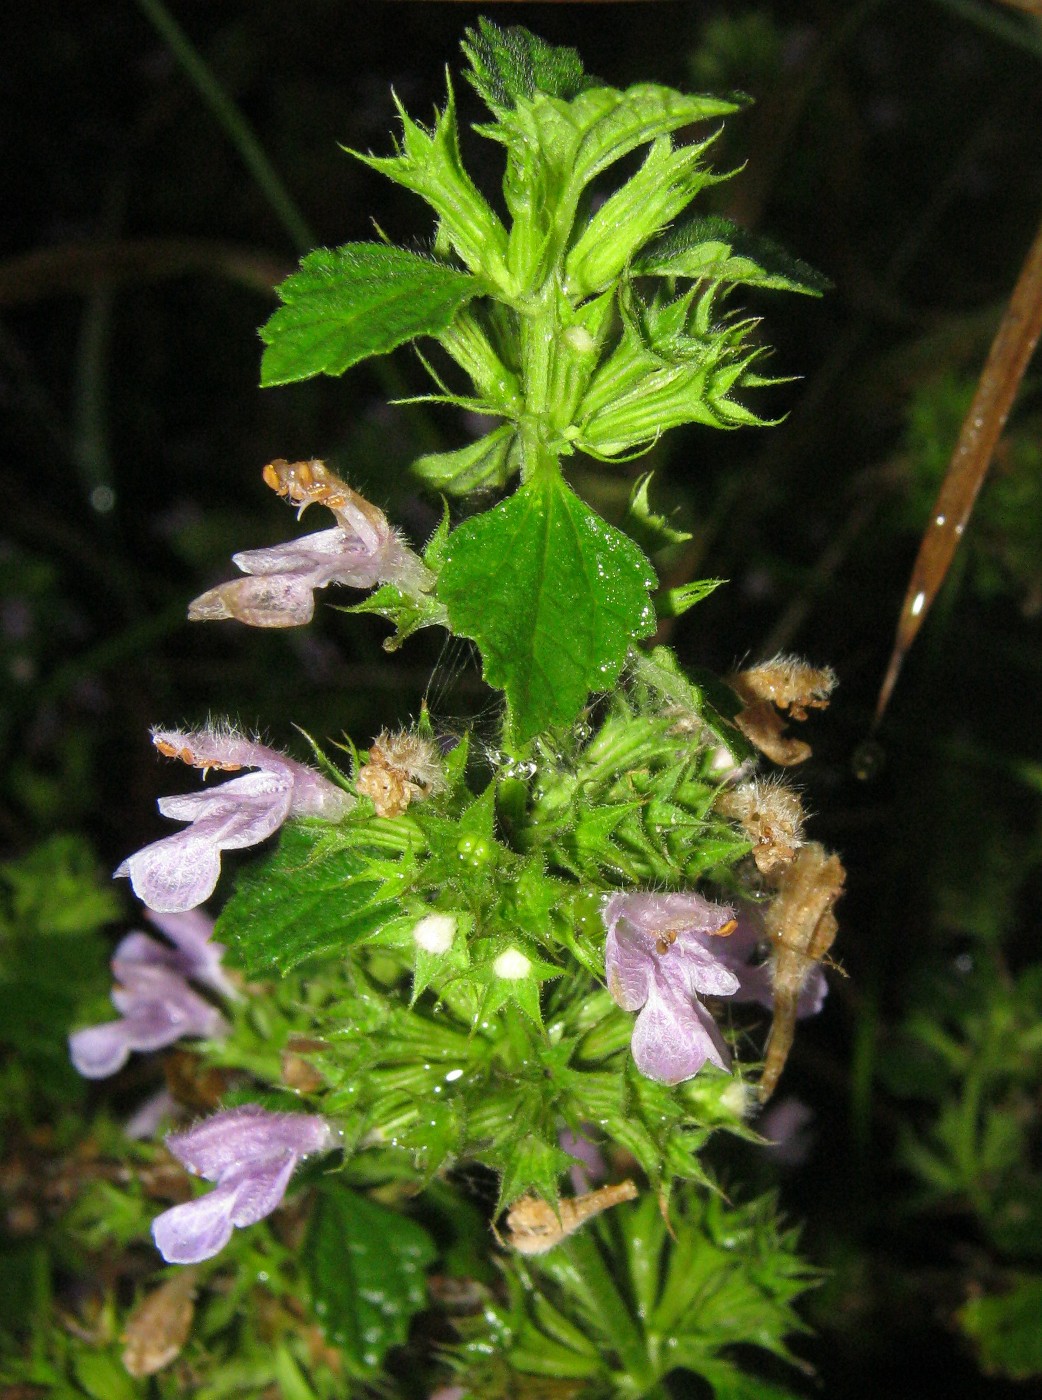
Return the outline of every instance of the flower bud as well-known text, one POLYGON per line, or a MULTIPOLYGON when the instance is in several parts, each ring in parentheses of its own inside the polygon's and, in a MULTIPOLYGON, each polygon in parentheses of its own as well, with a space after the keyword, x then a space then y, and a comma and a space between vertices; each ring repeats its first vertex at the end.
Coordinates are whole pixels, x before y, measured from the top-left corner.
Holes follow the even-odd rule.
POLYGON ((448 952, 452 945, 457 931, 457 921, 454 915, 439 913, 432 913, 419 920, 412 930, 412 936, 418 948, 430 954, 443 955, 448 952))
POLYGON ((521 980, 529 975, 532 965, 528 957, 515 948, 510 948, 500 955, 493 964, 493 970, 498 977, 510 981, 521 980))

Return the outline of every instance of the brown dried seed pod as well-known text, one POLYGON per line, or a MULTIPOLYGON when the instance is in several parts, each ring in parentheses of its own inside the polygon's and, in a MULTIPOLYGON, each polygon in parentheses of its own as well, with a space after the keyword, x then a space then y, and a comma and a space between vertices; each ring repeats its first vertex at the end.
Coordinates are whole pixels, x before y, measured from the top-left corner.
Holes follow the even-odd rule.
POLYGON ((190 1333, 194 1314, 195 1280, 198 1272, 193 1268, 180 1269, 140 1301, 129 1316, 123 1333, 124 1349, 122 1355, 123 1364, 130 1375, 136 1377, 151 1376, 167 1366, 181 1353, 190 1333))
POLYGON ((627 1180, 571 1198, 562 1198, 555 1209, 549 1203, 535 1196, 525 1196, 514 1203, 507 1215, 508 1242, 517 1251, 527 1255, 535 1255, 545 1253, 581 1227, 586 1221, 614 1205, 637 1198, 638 1192, 633 1180, 627 1180))

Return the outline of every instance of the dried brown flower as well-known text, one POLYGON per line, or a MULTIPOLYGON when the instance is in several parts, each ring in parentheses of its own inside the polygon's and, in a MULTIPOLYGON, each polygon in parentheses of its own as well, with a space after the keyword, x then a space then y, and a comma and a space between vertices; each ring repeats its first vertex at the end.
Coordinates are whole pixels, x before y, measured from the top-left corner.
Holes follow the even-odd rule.
POLYGON ((791 720, 805 721, 809 709, 826 707, 838 679, 830 667, 816 668, 796 657, 780 655, 771 660, 729 676, 728 682, 743 702, 744 708, 735 718, 735 723, 752 743, 775 762, 783 766, 794 766, 811 756, 811 747, 804 742, 785 735, 786 722, 782 712, 791 720))
POLYGON ((778 878, 777 892, 765 910, 764 925, 773 947, 772 972, 774 1014, 765 1057, 765 1064, 758 1091, 762 1103, 772 1095, 785 1065, 793 1040, 801 991, 831 947, 839 927, 832 909, 842 892, 847 874, 839 858, 815 841, 803 845, 794 860, 778 878))
POLYGON ((514 1203, 507 1215, 508 1243, 519 1252, 530 1256, 545 1253, 577 1230, 589 1219, 619 1203, 635 1199, 639 1193, 633 1181, 628 1179, 620 1183, 606 1186, 578 1196, 559 1200, 556 1208, 540 1198, 526 1195, 514 1203))
POLYGON ((193 1267, 179 1270, 141 1300, 130 1314, 124 1332, 123 1364, 130 1375, 136 1377, 150 1376, 165 1368, 179 1355, 189 1336, 194 1313, 195 1282, 197 1272, 193 1267))
POLYGON ((395 817, 403 814, 413 800, 421 800, 443 790, 445 785, 441 756, 433 743, 409 731, 401 731, 395 735, 383 730, 377 737, 369 751, 368 762, 361 768, 356 785, 359 792, 372 800, 377 815, 381 817, 395 817))
POLYGON ((769 777, 750 780, 720 794, 715 805, 720 813, 737 821, 753 843, 753 857, 760 872, 766 876, 772 876, 792 862, 803 839, 804 810, 799 794, 781 778, 769 777))

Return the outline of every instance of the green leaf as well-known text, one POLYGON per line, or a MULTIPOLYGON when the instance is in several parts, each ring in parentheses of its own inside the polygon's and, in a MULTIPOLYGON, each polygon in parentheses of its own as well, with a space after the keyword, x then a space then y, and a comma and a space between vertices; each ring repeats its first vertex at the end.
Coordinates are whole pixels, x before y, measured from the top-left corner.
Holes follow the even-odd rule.
MULTIPOLYGON (((688 95, 667 87, 649 83, 634 85, 622 91, 610 90, 612 100, 610 104, 598 93, 600 111, 583 136, 576 153, 572 181, 575 186, 583 187, 615 162, 635 149, 681 128, 706 119, 733 114, 750 100, 739 94, 724 98, 704 94, 688 95)), ((581 108, 581 101, 574 106, 581 108)))
POLYGON ((532 99, 538 91, 567 101, 592 83, 584 74, 581 58, 575 48, 553 47, 520 25, 502 29, 483 16, 478 19, 478 29, 467 29, 461 46, 473 69, 465 75, 491 110, 496 113, 514 107, 518 98, 532 99))
POLYGON ((414 461, 412 470, 434 489, 457 495, 480 490, 500 489, 519 468, 516 449, 517 431, 514 424, 505 424, 474 442, 454 451, 427 454, 414 461))
POLYGON ((296 382, 320 374, 339 375, 364 358, 385 353, 418 336, 435 335, 447 328, 459 308, 482 290, 479 281, 469 274, 402 249, 378 244, 361 243, 314 251, 304 258, 299 269, 276 288, 284 304, 259 331, 267 347, 262 358, 261 384, 267 386, 296 382))
POLYGON ((726 581, 722 579, 701 579, 673 589, 665 590, 655 596, 656 613, 660 617, 678 617, 708 596, 726 581))
POLYGON ((437 1252, 427 1232, 411 1220, 331 1180, 319 1190, 303 1252, 314 1306, 329 1339, 364 1373, 375 1372, 391 1347, 406 1342, 411 1318, 426 1306, 425 1268, 433 1262, 437 1252))
POLYGON ((748 232, 721 216, 709 216, 691 220, 670 230, 645 251, 635 262, 633 270, 642 275, 677 276, 785 290, 817 296, 830 289, 831 282, 804 262, 791 256, 773 241, 748 232))
POLYGON ((730 1362, 715 1360, 702 1366, 701 1373, 712 1385, 715 1400, 802 1400, 798 1393, 757 1376, 742 1372, 730 1362))
POLYGON ((112 1356, 101 1350, 80 1351, 74 1359, 74 1369, 78 1383, 93 1400, 137 1400, 140 1391, 123 1366, 112 1356))
POLYGON ((302 824, 285 827, 276 853, 240 874, 235 891, 218 920, 218 936, 232 945, 249 976, 287 971, 305 959, 321 953, 344 953, 348 948, 370 936, 400 912, 396 903, 386 898, 384 882, 374 876, 371 864, 355 851, 342 846, 325 824, 302 824))
POLYGON ((1016 1380, 1022 1380, 1042 1374, 1042 1329, 1038 1323, 1042 1313, 1042 1275, 1023 1274, 1016 1277, 1009 1291, 1000 1295, 991 1294, 970 1299, 957 1314, 957 1320, 964 1333, 975 1343, 984 1372, 1016 1380))
POLYGON ((560 478, 547 472, 526 484, 497 508, 465 523, 450 536, 447 560, 439 578, 438 593, 447 606, 453 630, 474 639, 483 653, 485 679, 505 691, 520 741, 550 726, 572 724, 592 690, 603 691, 615 684, 632 643, 652 630, 655 619, 648 592, 655 575, 638 546, 605 522, 571 492, 560 478))
POLYGON ((693 538, 690 532, 673 526, 666 518, 653 510, 648 499, 648 494, 653 472, 645 472, 634 482, 622 525, 626 532, 649 555, 670 546, 688 541, 693 538))

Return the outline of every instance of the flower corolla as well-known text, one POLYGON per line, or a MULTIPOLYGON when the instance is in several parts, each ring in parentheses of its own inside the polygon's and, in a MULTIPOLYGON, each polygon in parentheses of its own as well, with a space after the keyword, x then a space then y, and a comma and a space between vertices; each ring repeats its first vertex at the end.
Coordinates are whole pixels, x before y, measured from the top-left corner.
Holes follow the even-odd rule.
POLYGON ((337 822, 354 802, 352 797, 314 770, 230 729, 209 728, 192 732, 155 730, 152 739, 160 752, 200 768, 234 771, 247 767, 258 770, 204 792, 161 798, 157 804, 163 816, 190 823, 185 829, 149 845, 124 860, 114 874, 129 877, 137 896, 153 909, 162 913, 181 913, 195 908, 211 895, 219 879, 221 851, 254 846, 269 837, 290 817, 311 816, 337 822))
POLYGON ((707 1060, 725 1070, 729 1064, 729 1052, 711 1013, 698 999, 699 995, 730 996, 739 991, 740 979, 719 956, 715 944, 723 945, 736 925, 733 908, 712 903, 696 893, 616 893, 606 900, 601 913, 607 932, 605 956, 608 990, 620 1008, 639 1012, 630 1046, 638 1069, 649 1078, 671 1085, 696 1075, 707 1060))
POLYGON ((105 1078, 122 1068, 132 1051, 151 1051, 165 1047, 188 1035, 214 1039, 228 1029, 220 1011, 190 986, 190 980, 228 997, 239 995, 219 965, 224 948, 210 940, 214 923, 199 910, 177 915, 147 913, 174 945, 169 947, 141 931, 130 932, 116 948, 111 965, 117 983, 110 995, 121 1019, 76 1031, 69 1038, 70 1055, 76 1070, 86 1078, 105 1078))
POLYGON ((435 578, 414 552, 400 538, 379 509, 349 487, 319 461, 291 463, 280 460, 265 468, 265 481, 302 510, 315 502, 329 507, 337 521, 337 526, 273 546, 235 553, 231 560, 247 577, 220 584, 196 598, 189 606, 188 620, 206 621, 234 618, 250 626, 273 628, 301 626, 311 621, 314 611, 314 590, 336 583, 363 590, 389 581, 412 593, 430 590, 435 578))
POLYGON ((182 1133, 166 1138, 167 1149, 192 1173, 215 1183, 216 1190, 168 1210, 154 1220, 151 1231, 156 1244, 167 1263, 196 1264, 217 1254, 229 1240, 233 1229, 251 1225, 273 1212, 282 1200, 295 1167, 304 1157, 333 1149, 338 1137, 330 1124, 318 1115, 272 1112, 254 1104, 219 1112, 182 1133))
MULTIPOLYGON (((730 1065, 729 1051, 710 1011, 698 996, 730 997, 734 1002, 757 1002, 773 1010, 772 960, 754 961, 767 935, 754 905, 739 909, 713 903, 694 893, 616 893, 605 901, 601 913, 607 932, 605 955, 608 990, 617 1004, 625 1010, 639 1011, 630 1047, 639 1070, 650 1078, 670 1085, 695 1076, 707 1061, 725 1070, 730 1065)), ((828 986, 821 968, 816 965, 808 974, 799 996, 796 1015, 801 1018, 820 1011, 828 986)))

